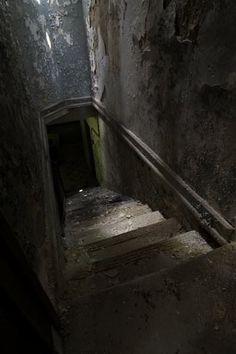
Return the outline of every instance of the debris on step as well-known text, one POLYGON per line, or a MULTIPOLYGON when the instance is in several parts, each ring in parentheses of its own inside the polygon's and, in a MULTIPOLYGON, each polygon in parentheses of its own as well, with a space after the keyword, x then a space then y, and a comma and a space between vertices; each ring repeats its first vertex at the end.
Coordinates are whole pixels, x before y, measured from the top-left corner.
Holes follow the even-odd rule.
MULTIPOLYGON (((220 305, 221 297, 228 297, 229 284, 224 277, 220 288, 218 280, 214 281, 211 276, 217 272, 211 272, 212 267, 222 267, 222 262, 218 263, 213 255, 212 249, 196 231, 185 232, 176 219, 165 219, 158 211, 152 212, 148 206, 134 200, 100 188, 94 188, 77 194, 67 201, 65 237, 66 256, 64 305, 66 310, 62 311, 65 325, 67 326, 66 347, 68 354, 76 353, 79 347, 81 353, 133 353, 137 354, 162 352, 168 354, 177 353, 181 347, 181 353, 205 353, 191 344, 197 339, 201 348, 209 341, 208 353, 211 347, 211 338, 219 339, 213 335, 221 333, 221 325, 225 312, 220 305), (216 287, 218 296, 215 303, 204 296, 216 287), (191 343, 186 338, 186 333, 190 333, 191 343), (166 340, 172 332, 171 340, 166 340), (203 335, 207 325, 207 334, 203 335)), ((233 352, 222 347, 223 351, 213 351, 217 354, 233 352)), ((219 253, 220 257, 225 261, 223 253, 219 253)), ((216 349, 220 348, 220 340, 216 349)))
POLYGON ((142 244, 146 245, 152 238, 155 242, 167 239, 181 232, 182 228, 181 226, 175 218, 172 218, 167 220, 164 219, 159 222, 150 225, 144 226, 134 230, 115 236, 117 237, 104 238, 106 239, 96 241, 90 244, 84 245, 82 247, 90 252, 91 252, 120 244, 126 243, 131 240, 138 239, 142 244))
POLYGON ((139 204, 136 202, 129 202, 128 205, 119 205, 113 208, 111 208, 104 213, 104 212, 100 215, 94 216, 87 220, 81 220, 80 216, 76 216, 70 221, 66 227, 67 231, 71 230, 78 231, 78 232, 91 229, 95 229, 103 225, 109 225, 117 223, 117 222, 132 218, 136 216, 142 215, 151 212, 150 208, 146 205, 139 204))
POLYGON ((192 231, 164 240, 158 241, 154 242, 154 237, 151 239, 152 243, 148 242, 141 245, 132 241, 122 244, 123 248, 121 250, 118 246, 111 247, 92 253, 93 257, 89 259, 89 264, 84 264, 84 268, 77 269, 77 273, 69 279, 75 279, 79 280, 79 286, 78 295, 82 296, 89 292, 90 283, 96 281, 97 286, 93 290, 97 292, 110 287, 141 277, 145 275, 158 272, 189 260, 203 254, 209 253, 212 249, 201 237, 196 231, 192 231), (112 280, 112 274, 116 278, 114 282, 106 279, 110 275, 112 280))
POLYGON ((156 211, 157 212, 145 213, 147 214, 137 216, 131 219, 126 220, 110 225, 105 225, 98 228, 82 232, 76 233, 76 230, 73 234, 73 241, 71 238, 70 242, 76 244, 79 240, 85 245, 91 244, 97 241, 108 238, 113 237, 149 225, 155 224, 164 220, 164 219, 160 212, 156 211))

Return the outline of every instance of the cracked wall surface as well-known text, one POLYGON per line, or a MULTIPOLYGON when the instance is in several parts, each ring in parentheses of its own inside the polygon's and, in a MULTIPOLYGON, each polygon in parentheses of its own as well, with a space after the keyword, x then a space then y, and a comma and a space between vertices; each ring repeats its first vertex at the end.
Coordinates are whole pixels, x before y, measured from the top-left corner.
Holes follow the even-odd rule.
MULTIPOLYGON (((0 197, 0 210, 9 225, 25 256, 50 298, 54 301, 60 283, 62 258, 60 253, 61 245, 61 235, 62 231, 59 219, 50 172, 49 160, 46 136, 35 101, 32 96, 32 86, 35 90, 37 85, 29 80, 29 72, 26 72, 26 67, 22 60, 24 56, 21 43, 12 25, 12 20, 9 2, 0 0, 0 109, 1 113, 0 132, 0 186, 1 190, 0 197)), ((27 18, 22 17, 22 21, 26 20, 26 25, 29 26, 31 35, 38 39, 41 35, 38 31, 38 27, 27 18)), ((44 54, 48 53, 46 47, 46 40, 42 42, 45 49, 44 54)), ((18 6, 18 1, 14 4, 18 6)))
MULTIPOLYGON (((87 19, 94 93, 96 98, 102 101, 110 113, 145 142, 182 178, 201 196, 233 223, 236 210, 235 200, 236 194, 235 171, 236 147, 235 138, 236 122, 235 118, 236 102, 236 44, 235 39, 236 3, 228 0, 209 2, 201 2, 194 0, 160 0, 136 1, 92 0, 87 4, 88 14, 87 19)), ((114 163, 115 147, 111 150, 106 165, 117 170, 117 176, 119 176, 118 168, 114 163)), ((122 181, 132 188, 132 171, 130 171, 130 179, 122 181)), ((147 188, 147 182, 140 172, 143 189, 147 188)), ((124 155, 123 160, 130 157, 124 155)))
POLYGON ((58 0, 56 1, 52 1, 48 7, 50 24, 54 47, 60 78, 61 97, 64 98, 91 96, 91 74, 89 57, 87 39, 87 35, 82 0, 58 0))
POLYGON ((6 9, 6 16, 8 16, 9 23, 19 44, 19 51, 17 55, 23 63, 26 74, 26 79, 35 105, 38 109, 42 109, 51 104, 69 97, 88 96, 91 94, 91 88, 90 67, 87 44, 86 30, 83 11, 82 0, 36 0, 8 1, 2 0, 6 9))

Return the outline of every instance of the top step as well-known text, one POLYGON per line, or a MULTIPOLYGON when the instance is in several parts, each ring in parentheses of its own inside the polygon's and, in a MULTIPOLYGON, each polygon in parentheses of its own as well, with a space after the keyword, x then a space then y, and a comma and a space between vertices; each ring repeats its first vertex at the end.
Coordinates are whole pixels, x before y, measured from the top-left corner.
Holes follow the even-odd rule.
POLYGON ((108 221, 111 216, 118 219, 122 211, 122 209, 127 216, 131 215, 128 209, 130 209, 134 216, 141 214, 143 208, 143 214, 152 210, 146 205, 144 205, 140 202, 133 199, 99 187, 79 191, 80 192, 67 199, 66 206, 66 221, 67 229, 76 226, 86 228, 97 224, 102 224, 103 218, 105 223, 108 221))
POLYGON ((125 196, 123 196, 117 193, 100 187, 95 187, 97 188, 94 188, 82 190, 76 194, 67 199, 66 206, 67 215, 75 211, 77 211, 77 212, 82 209, 91 207, 97 207, 102 205, 106 205, 125 202, 130 201, 134 201, 133 199, 125 196))
POLYGON ((80 213, 74 216, 70 223, 69 222, 65 229, 67 231, 76 231, 81 232, 85 230, 89 230, 101 227, 102 226, 114 224, 118 222, 133 218, 133 217, 145 214, 151 212, 151 209, 146 205, 144 205, 139 202, 133 201, 128 201, 130 202, 120 203, 116 204, 102 210, 101 209, 101 214, 95 215, 86 220, 82 218, 80 213))
POLYGON ((150 225, 158 223, 165 220, 161 213, 157 211, 141 215, 110 225, 111 224, 106 225, 93 229, 89 230, 85 230, 81 232, 76 230, 72 231, 70 235, 70 246, 78 246, 89 245, 105 239, 114 237, 127 232, 131 231, 150 225))

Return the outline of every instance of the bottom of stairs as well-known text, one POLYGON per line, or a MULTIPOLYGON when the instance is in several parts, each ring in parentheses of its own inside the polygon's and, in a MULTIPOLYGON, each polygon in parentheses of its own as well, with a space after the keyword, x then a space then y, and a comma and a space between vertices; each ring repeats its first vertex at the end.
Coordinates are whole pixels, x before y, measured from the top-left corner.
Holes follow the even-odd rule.
POLYGON ((231 244, 215 250, 195 231, 185 231, 175 218, 166 220, 159 211, 152 212, 149 207, 131 199, 101 188, 97 188, 75 196, 67 201, 66 248, 65 291, 62 304, 65 335, 66 354, 102 354, 106 353, 119 354, 210 354, 236 353, 236 244, 231 244))
POLYGON ((141 354, 230 354, 236 353, 236 244, 226 246, 171 268, 101 292, 90 296, 74 297, 67 314, 66 354, 84 353, 141 354))

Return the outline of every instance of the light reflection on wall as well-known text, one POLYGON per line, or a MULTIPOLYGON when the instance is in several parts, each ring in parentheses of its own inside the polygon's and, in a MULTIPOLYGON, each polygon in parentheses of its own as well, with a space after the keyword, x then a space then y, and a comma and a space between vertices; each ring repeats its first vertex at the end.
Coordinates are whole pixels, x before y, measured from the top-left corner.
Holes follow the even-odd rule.
POLYGON ((50 37, 48 32, 46 32, 46 37, 47 43, 50 49, 52 48, 50 37))

